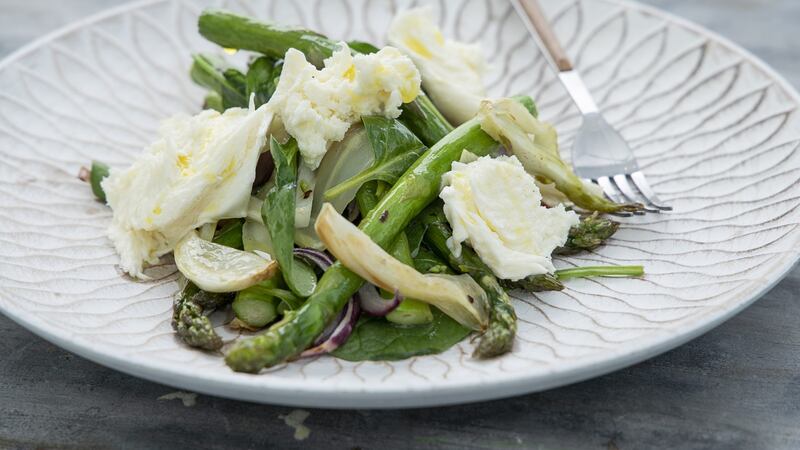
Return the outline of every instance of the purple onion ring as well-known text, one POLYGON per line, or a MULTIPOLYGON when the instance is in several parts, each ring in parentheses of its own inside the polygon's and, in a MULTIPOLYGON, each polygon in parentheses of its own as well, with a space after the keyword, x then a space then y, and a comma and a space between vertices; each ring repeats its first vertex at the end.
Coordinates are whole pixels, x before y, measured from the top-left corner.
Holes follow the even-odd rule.
POLYGON ((333 264, 332 258, 325 253, 321 251, 305 248, 296 248, 292 251, 294 255, 314 264, 324 271, 333 264))
POLYGON ((300 358, 316 356, 331 352, 337 348, 347 340, 354 329, 360 313, 358 303, 353 296, 348 302, 344 310, 343 316, 334 329, 329 338, 317 345, 304 351, 300 354, 300 358))
POLYGON ((375 316, 381 317, 385 316, 397 308, 403 298, 397 289, 391 299, 386 299, 380 296, 379 290, 374 286, 367 283, 358 291, 358 299, 362 310, 368 314, 375 316))

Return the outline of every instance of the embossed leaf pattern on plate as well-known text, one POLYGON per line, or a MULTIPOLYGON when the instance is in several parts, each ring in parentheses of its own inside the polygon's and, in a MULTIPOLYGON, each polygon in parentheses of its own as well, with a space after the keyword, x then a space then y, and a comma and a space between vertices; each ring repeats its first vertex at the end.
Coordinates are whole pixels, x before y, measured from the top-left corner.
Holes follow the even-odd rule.
MULTIPOLYGON (((434 405, 512 395, 588 378, 643 359, 692 338, 746 306, 790 268, 798 257, 800 186, 800 129, 797 116, 797 94, 769 69, 742 50, 694 26, 651 9, 610 0, 548 1, 544 5, 565 45, 609 119, 631 143, 650 181, 676 212, 629 219, 608 245, 593 252, 556 260, 559 267, 601 263, 645 264, 648 274, 644 279, 571 280, 563 292, 535 295, 513 292, 520 321, 519 337, 512 354, 492 361, 473 361, 467 341, 440 355, 395 362, 352 363, 324 357, 285 364, 256 377, 229 372, 220 357, 186 349, 173 337, 168 318, 175 286, 174 267, 168 262, 149 270, 156 280, 139 284, 121 275, 105 231, 111 214, 75 176, 79 167, 96 158, 118 167, 126 165, 155 134, 159 119, 175 112, 197 112, 203 93, 186 76, 192 51, 220 51, 196 35, 196 17, 205 6, 218 6, 286 23, 301 24, 341 39, 362 39, 379 42, 394 12, 423 2, 413 1, 326 0, 286 2, 274 0, 174 1, 148 0, 93 17, 32 44, 0 64, 0 307, 7 315, 50 340, 101 363, 156 381, 209 393, 257 401, 333 407, 434 405)), ((491 63, 487 81, 491 95, 532 94, 544 118, 557 124, 563 149, 569 149, 580 118, 506 0, 431 1, 448 36, 481 43, 491 63)))

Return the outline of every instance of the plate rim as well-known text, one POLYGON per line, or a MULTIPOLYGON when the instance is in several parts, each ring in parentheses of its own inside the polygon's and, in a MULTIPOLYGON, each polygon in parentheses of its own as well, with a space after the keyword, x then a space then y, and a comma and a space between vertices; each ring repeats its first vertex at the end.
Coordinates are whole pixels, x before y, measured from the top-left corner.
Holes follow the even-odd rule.
MULTIPOLYGON (((273 378, 268 385, 247 383, 254 376, 234 373, 223 375, 190 376, 169 366, 154 364, 140 364, 125 357, 104 352, 105 346, 92 346, 66 329, 53 326, 19 308, 8 308, 9 302, 0 302, 0 312, 14 322, 53 344, 103 366, 150 381, 181 389, 187 389, 204 394, 246 401, 293 406, 345 409, 354 408, 386 409, 442 406, 505 398, 550 389, 601 376, 643 361, 675 348, 713 329, 751 305, 786 277, 800 263, 800 251, 795 244, 775 265, 784 264, 778 274, 752 282, 737 303, 719 305, 704 315, 682 324, 680 332, 657 331, 646 340, 647 345, 623 351, 616 350, 596 356, 580 359, 557 371, 558 378, 551 375, 519 376, 503 382, 466 383, 431 383, 420 389, 405 386, 393 389, 382 386, 368 388, 338 385, 324 390, 304 389, 292 379, 273 378)), ((630 0, 600 0, 656 17, 701 35, 737 53, 776 83, 796 103, 800 106, 800 93, 787 79, 753 53, 721 35, 689 20, 655 7, 630 0)), ((70 33, 106 19, 134 10, 173 0, 135 0, 76 20, 29 42, 0 60, 0 70, 4 70, 18 60, 46 44, 70 33)), ((0 299, 6 299, 5 293, 0 290, 0 299)), ((794 243, 800 243, 800 232, 794 243)))

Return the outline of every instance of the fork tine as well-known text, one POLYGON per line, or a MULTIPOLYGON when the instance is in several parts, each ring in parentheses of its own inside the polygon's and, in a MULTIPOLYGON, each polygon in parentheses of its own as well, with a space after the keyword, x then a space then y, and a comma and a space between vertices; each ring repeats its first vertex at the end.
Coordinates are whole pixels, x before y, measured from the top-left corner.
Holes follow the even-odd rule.
POLYGON ((660 210, 649 207, 647 199, 639 195, 630 184, 628 180, 627 175, 623 174, 613 175, 613 181, 617 187, 630 202, 644 204, 644 210, 651 213, 658 213, 660 210))
MULTIPOLYGON (((616 203, 626 203, 626 201, 617 189, 612 182, 609 177, 605 176, 601 176, 603 177, 598 177, 595 181, 602 189, 607 197, 612 201, 616 203)), ((632 215, 631 213, 619 212, 621 213, 613 213, 619 216, 628 217, 632 215)))
POLYGON ((650 205, 660 210, 667 211, 671 211, 673 207, 664 205, 663 203, 649 185, 644 174, 640 171, 636 171, 631 174, 630 177, 636 187, 648 201, 650 205))

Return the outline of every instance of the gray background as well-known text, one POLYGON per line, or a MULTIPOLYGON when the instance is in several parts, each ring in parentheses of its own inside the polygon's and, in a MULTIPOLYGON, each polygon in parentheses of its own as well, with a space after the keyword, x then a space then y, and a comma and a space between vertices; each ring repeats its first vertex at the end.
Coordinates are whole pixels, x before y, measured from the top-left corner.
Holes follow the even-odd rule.
MULTIPOLYGON (((174 447, 219 448, 572 448, 630 449, 655 448, 800 448, 800 303, 800 269, 795 268, 786 279, 748 310, 697 340, 645 363, 587 382, 542 393, 491 402, 434 409, 390 411, 349 411, 311 410, 305 422, 312 432, 306 441, 294 440, 293 431, 279 416, 291 412, 293 408, 252 404, 199 395, 194 406, 188 407, 178 400, 157 400, 174 389, 127 376, 77 357, 48 343, 0 315, 0 448, 151 448, 174 447)), ((767 61, 796 86, 800 86, 800 52, 797 48, 800 0, 646 0, 652 4, 695 21, 736 41, 767 61)), ((0 0, 0 56, 70 21, 123 2, 119 0, 0 0)))

